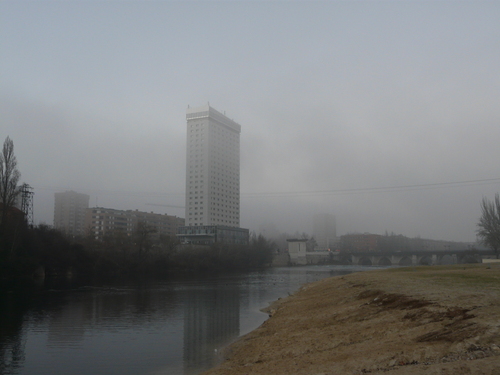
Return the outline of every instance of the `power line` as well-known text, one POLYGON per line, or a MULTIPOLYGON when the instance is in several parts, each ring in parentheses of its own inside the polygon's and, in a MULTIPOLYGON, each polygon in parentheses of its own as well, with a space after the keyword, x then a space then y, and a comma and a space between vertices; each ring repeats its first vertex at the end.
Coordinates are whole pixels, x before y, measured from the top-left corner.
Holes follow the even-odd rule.
POLYGON ((67 187, 45 186, 36 186, 36 189, 56 192, 64 190, 71 190, 84 192, 89 193, 107 195, 105 194, 110 194, 128 196, 139 196, 158 197, 178 195, 179 196, 184 196, 184 192, 168 192, 134 191, 117 190, 95 189, 80 189, 72 187, 67 187))
MULTIPOLYGON (((475 185, 486 185, 500 183, 500 178, 492 178, 488 179, 467 180, 463 181, 446 182, 392 186, 361 188, 347 188, 343 189, 295 191, 267 192, 245 193, 240 194, 242 198, 288 197, 311 196, 334 195, 346 195, 372 193, 376 193, 397 192, 434 189, 438 189, 454 187, 461 187, 475 185)), ((111 194, 115 195, 145 197, 151 198, 153 197, 182 196, 186 193, 174 192, 156 192, 134 191, 94 189, 81 189, 82 191, 102 195, 111 194)), ((68 190, 78 190, 78 189, 66 187, 42 186, 36 186, 36 189, 53 191, 68 190)))
POLYGON ((372 193, 379 193, 405 191, 436 189, 452 187, 459 187, 475 185, 484 185, 500 183, 500 178, 494 178, 490 179, 472 180, 463 181, 420 184, 393 186, 362 188, 335 189, 331 190, 311 191, 281 192, 247 193, 243 195, 250 198, 269 197, 287 197, 310 196, 333 195, 355 194, 372 193))

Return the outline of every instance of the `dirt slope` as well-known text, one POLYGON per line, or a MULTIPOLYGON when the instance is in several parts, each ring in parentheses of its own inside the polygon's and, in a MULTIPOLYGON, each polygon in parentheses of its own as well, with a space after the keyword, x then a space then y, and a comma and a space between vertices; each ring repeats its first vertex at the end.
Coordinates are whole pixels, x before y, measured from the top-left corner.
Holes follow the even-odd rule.
POLYGON ((279 301, 269 307, 270 318, 260 327, 242 338, 226 350, 227 359, 216 368, 205 373, 206 375, 225 374, 231 375, 246 374, 376 374, 388 372, 392 374, 500 374, 500 264, 441 266, 403 268, 365 272, 327 279, 305 286, 295 294, 279 301))

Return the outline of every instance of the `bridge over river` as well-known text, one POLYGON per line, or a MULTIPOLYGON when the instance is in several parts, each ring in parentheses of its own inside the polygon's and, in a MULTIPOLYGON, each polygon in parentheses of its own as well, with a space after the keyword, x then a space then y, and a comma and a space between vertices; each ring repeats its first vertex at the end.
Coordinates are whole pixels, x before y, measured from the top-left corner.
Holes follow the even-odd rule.
POLYGON ((483 258, 495 254, 491 251, 481 251, 468 249, 466 250, 430 251, 397 251, 393 252, 389 251, 369 252, 344 252, 332 253, 332 260, 338 262, 356 265, 367 265, 388 266, 393 265, 406 266, 429 265, 455 264, 476 263, 481 263, 483 258))

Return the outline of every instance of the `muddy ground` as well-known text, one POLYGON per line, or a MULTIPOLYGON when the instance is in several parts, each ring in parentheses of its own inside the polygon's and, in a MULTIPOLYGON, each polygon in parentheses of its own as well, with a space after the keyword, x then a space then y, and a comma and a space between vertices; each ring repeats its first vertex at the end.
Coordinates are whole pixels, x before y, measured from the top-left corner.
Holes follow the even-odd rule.
POLYGON ((270 318, 260 327, 226 349, 226 359, 217 367, 205 373, 205 375, 226 374, 306 374, 310 375, 345 374, 467 374, 500 374, 500 264, 487 264, 400 268, 363 272, 331 278, 307 285, 291 296, 276 302, 268 308, 270 318))

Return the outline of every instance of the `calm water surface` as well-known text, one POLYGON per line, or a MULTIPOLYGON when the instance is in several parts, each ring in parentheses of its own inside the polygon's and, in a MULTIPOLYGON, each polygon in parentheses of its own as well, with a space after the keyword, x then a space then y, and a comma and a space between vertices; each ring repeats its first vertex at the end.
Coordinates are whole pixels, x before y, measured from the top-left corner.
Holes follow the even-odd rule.
POLYGON ((29 293, 9 292, 0 294, 0 374, 19 375, 66 375, 70 374, 103 375, 119 374, 124 375, 186 375, 197 374, 217 364, 219 350, 230 342, 256 328, 268 317, 259 310, 271 302, 294 292, 302 285, 327 277, 368 269, 363 267, 323 266, 307 266, 291 268, 274 268, 262 271, 236 275, 177 278, 173 280, 143 284, 121 283, 117 285, 74 287, 67 289, 45 289, 29 293))

